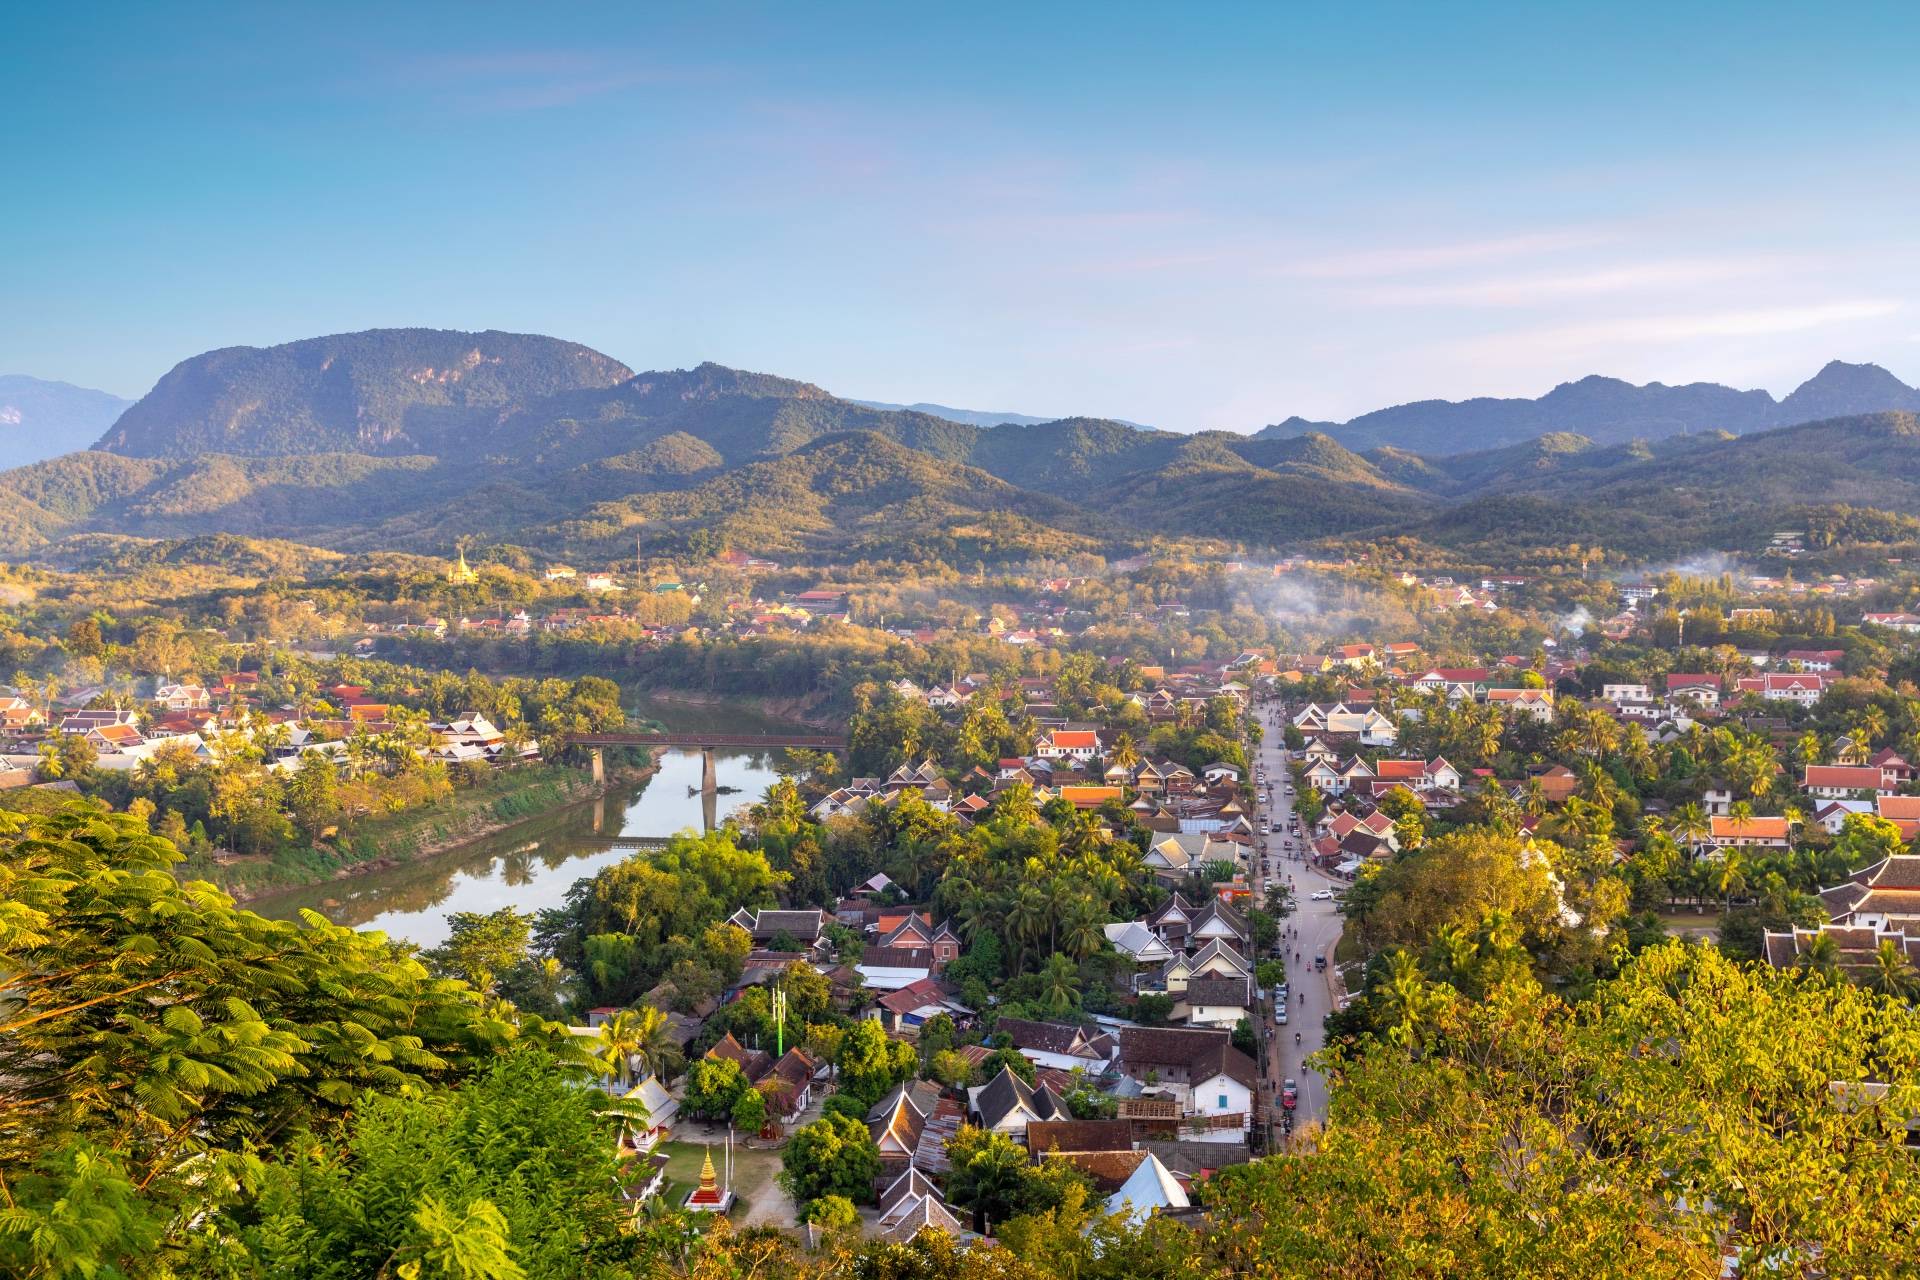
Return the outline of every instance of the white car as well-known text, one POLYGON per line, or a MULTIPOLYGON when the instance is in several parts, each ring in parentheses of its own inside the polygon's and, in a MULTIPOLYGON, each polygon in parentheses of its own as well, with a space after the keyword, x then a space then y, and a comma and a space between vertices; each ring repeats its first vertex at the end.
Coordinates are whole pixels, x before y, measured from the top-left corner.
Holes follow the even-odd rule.
POLYGON ((1333 899, 1334 895, 1332 890, 1327 889, 1323 889, 1314 892, 1311 896, 1311 900, 1318 901, 1326 900, 1329 901, 1333 899))

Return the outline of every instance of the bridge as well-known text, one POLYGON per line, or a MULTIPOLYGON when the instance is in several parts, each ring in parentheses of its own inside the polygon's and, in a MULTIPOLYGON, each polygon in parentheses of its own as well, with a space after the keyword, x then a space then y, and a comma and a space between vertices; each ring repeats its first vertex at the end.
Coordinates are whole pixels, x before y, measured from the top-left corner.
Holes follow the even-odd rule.
POLYGON ((723 749, 768 751, 793 748, 846 753, 850 747, 847 735, 825 734, 757 734, 715 730, 706 732, 601 732, 570 735, 568 745, 590 748, 592 752, 592 775, 596 783, 604 782, 604 748, 618 746, 634 746, 650 748, 699 750, 703 756, 702 793, 710 796, 716 791, 717 783, 713 751, 723 749))

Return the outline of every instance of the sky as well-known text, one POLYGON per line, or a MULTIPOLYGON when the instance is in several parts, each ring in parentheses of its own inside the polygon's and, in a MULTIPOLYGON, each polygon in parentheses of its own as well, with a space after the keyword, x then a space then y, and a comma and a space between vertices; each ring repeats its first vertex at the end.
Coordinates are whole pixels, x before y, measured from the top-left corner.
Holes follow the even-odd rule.
POLYGON ((138 396, 175 363, 203 350, 398 324, 540 332, 583 342, 642 370, 716 362, 813 381, 840 395, 1038 414, 1115 416, 1175 429, 1250 429, 1294 415, 1335 419, 1418 398, 1537 394, 1585 374, 1790 389, 1832 358, 1873 361, 1920 383, 1920 80, 1910 67, 1920 15, 1912 5, 1216 5, 492 4, 8 5, 0 13, 6 79, 0 128, 0 368, 138 396))

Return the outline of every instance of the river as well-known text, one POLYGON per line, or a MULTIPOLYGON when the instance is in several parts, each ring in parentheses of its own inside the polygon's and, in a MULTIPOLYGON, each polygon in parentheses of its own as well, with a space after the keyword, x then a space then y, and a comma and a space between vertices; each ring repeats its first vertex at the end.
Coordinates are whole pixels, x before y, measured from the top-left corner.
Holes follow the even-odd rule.
MULTIPOLYGON (((573 882, 632 855, 632 847, 617 844, 621 837, 661 836, 704 827, 699 753, 671 750, 661 756, 657 773, 636 785, 611 788, 601 799, 569 805, 445 853, 376 872, 259 898, 248 908, 270 917, 291 918, 304 909, 315 910, 337 923, 383 931, 395 939, 432 947, 447 937, 446 915, 457 912, 487 913, 508 905, 527 912, 561 905, 573 882)), ((647 699, 633 710, 636 718, 653 719, 676 731, 721 727, 741 732, 777 732, 798 727, 762 714, 750 706, 698 706, 647 699)), ((719 816, 758 799, 777 778, 771 757, 716 751, 718 786, 738 789, 714 798, 719 816)))

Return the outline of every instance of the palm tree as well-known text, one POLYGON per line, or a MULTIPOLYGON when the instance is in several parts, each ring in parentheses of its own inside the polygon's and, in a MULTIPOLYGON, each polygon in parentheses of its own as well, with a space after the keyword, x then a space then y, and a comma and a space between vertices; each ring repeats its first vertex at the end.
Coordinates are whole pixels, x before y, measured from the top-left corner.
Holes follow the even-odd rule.
POLYGON ((1885 734, 1888 722, 1885 710, 1877 704, 1870 704, 1861 711, 1858 723, 1861 734, 1860 743, 1863 749, 1871 750, 1873 744, 1885 734))
POLYGON ((1140 756, 1131 734, 1122 731, 1116 738, 1108 754, 1109 763, 1130 771, 1140 763, 1140 756))
POLYGON ((1060 947, 1069 955, 1077 959, 1082 959, 1100 950, 1106 941, 1103 928, 1104 914, 1094 900, 1082 898, 1070 909, 1061 927, 1060 947))
POLYGON ((1817 762, 1822 756, 1823 748, 1819 736, 1811 729, 1802 734, 1796 742, 1793 752, 1796 762, 1804 766, 1817 762))
POLYGON ((1711 823, 1702 806, 1697 802, 1688 802, 1674 811, 1671 821, 1671 830, 1677 840, 1690 848, 1708 838, 1711 833, 1711 823))
POLYGON ((1828 980, 1839 979, 1841 953, 1837 942, 1831 934, 1823 930, 1814 937, 1807 951, 1800 956, 1798 963, 1802 970, 1828 980))
POLYGON ((1411 953, 1402 950, 1396 952, 1391 959, 1388 980, 1382 989, 1386 1004, 1390 1039, 1417 1054, 1425 1042, 1425 1025, 1437 1010, 1443 998, 1427 981, 1411 953))
POLYGON ((1059 1017, 1068 1013, 1079 1003, 1079 968, 1069 956, 1057 953, 1050 956, 1040 972, 1040 1002, 1049 1012, 1059 1017))
POLYGON ((1910 998, 1920 986, 1920 976, 1900 945, 1891 940, 1882 938, 1876 950, 1873 970, 1867 977, 1866 986, 1880 994, 1903 1000, 1910 998))
POLYGON ((602 1060, 617 1078, 622 1093, 629 1087, 632 1062, 637 1059, 646 1074, 656 1073, 665 1059, 668 1045, 666 1017, 660 1010, 652 1006, 643 1005, 636 1009, 621 1010, 613 1014, 599 1029, 602 1060))
POLYGON ((1722 894, 1724 910, 1731 911, 1731 897, 1736 893, 1744 893, 1748 886, 1748 866, 1746 857, 1738 848, 1726 851, 1715 873, 1715 884, 1722 894))
POLYGON ((1045 890, 1035 883, 1022 883, 1014 892, 1007 904, 1003 919, 1006 941, 1014 962, 1014 972, 1022 971, 1029 946, 1043 937, 1049 928, 1048 905, 1045 890))

